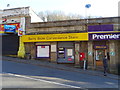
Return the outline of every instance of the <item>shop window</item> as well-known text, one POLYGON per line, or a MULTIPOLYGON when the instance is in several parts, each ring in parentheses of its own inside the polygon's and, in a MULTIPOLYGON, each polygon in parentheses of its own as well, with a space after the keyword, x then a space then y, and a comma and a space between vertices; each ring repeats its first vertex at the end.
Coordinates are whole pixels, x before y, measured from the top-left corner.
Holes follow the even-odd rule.
POLYGON ((43 45, 39 46, 37 46, 37 57, 40 58, 49 58, 50 57, 49 46, 43 45))
POLYGON ((65 48, 58 48, 58 58, 65 58, 65 48))

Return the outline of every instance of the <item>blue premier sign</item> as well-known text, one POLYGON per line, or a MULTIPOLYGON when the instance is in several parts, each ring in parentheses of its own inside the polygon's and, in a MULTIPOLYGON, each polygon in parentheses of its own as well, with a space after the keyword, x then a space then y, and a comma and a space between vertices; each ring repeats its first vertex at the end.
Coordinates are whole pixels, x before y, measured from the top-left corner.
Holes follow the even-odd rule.
POLYGON ((89 40, 120 40, 120 32, 116 32, 118 33, 90 33, 89 36, 89 40))
POLYGON ((16 26, 14 25, 4 25, 4 31, 7 33, 15 33, 16 29, 16 26))

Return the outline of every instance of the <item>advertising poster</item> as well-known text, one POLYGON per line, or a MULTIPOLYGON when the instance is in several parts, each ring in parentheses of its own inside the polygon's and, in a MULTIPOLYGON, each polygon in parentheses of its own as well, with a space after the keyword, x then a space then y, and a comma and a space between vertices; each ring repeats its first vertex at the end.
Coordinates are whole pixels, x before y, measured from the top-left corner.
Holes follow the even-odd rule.
POLYGON ((73 56, 73 49, 67 49, 67 56, 73 56))
POLYGON ((48 58, 49 56, 49 46, 37 46, 37 57, 40 58, 48 58))
POLYGON ((56 45, 51 45, 51 52, 56 52, 56 45))

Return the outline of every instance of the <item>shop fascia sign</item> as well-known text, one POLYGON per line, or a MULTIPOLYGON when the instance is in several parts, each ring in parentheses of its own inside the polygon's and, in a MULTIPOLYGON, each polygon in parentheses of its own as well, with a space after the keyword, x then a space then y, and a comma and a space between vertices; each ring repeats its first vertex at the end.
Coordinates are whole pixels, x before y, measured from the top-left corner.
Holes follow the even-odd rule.
POLYGON ((120 40, 120 32, 116 32, 118 33, 90 33, 89 36, 89 40, 120 40))
POLYGON ((7 24, 0 24, 0 33, 18 33, 18 30, 20 26, 20 23, 9 23, 7 24))
POLYGON ((16 26, 14 25, 4 25, 4 32, 7 33, 15 33, 16 30, 16 26))
POLYGON ((25 42, 35 42, 48 41, 84 41, 88 40, 88 33, 70 33, 66 34, 68 33, 64 33, 62 34, 49 34, 35 35, 23 35, 22 37, 22 41, 25 42))

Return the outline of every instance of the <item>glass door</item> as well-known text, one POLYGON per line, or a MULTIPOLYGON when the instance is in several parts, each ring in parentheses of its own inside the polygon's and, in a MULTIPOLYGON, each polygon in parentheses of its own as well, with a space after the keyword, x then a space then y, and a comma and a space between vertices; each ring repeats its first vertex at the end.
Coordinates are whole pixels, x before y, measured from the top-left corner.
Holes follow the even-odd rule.
POLYGON ((102 61, 105 54, 105 50, 101 49, 97 49, 99 50, 95 50, 95 56, 96 66, 103 66, 103 62, 102 61))
POLYGON ((60 63, 74 63, 74 52, 73 48, 65 48, 61 47, 59 48, 58 49, 58 58, 57 62, 60 63))

